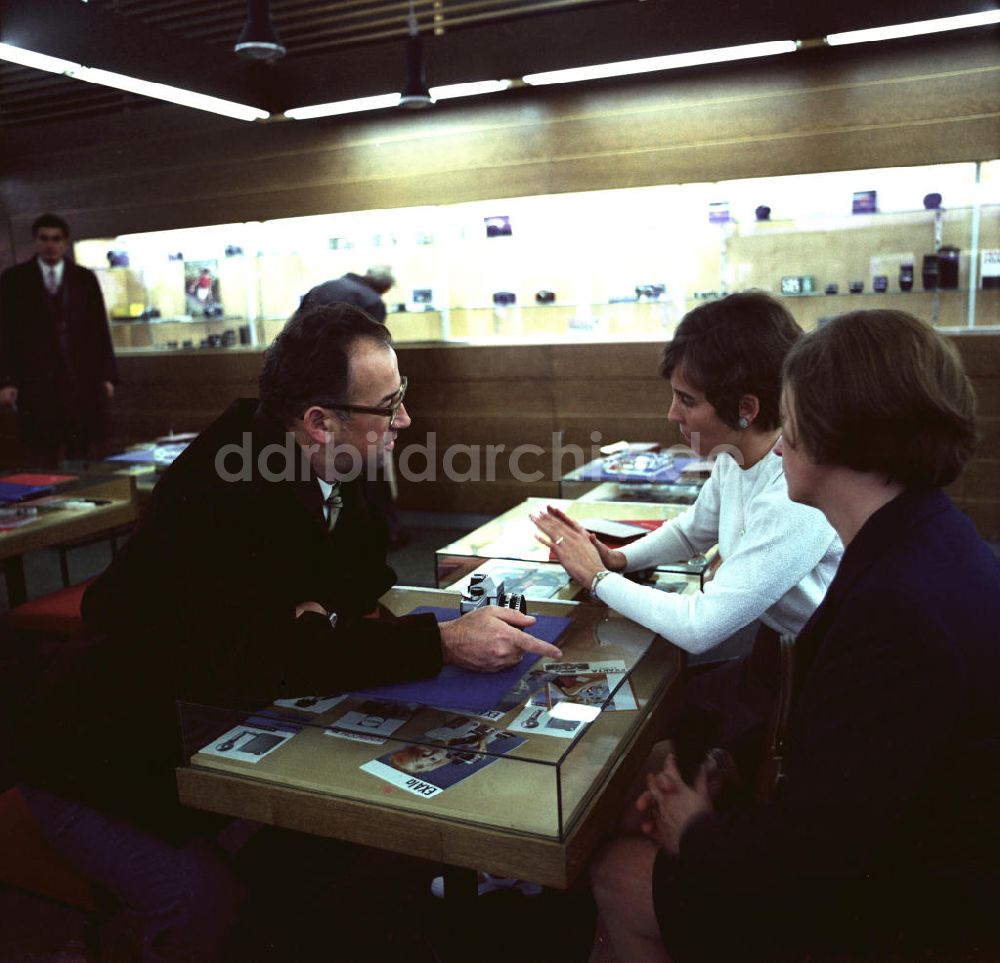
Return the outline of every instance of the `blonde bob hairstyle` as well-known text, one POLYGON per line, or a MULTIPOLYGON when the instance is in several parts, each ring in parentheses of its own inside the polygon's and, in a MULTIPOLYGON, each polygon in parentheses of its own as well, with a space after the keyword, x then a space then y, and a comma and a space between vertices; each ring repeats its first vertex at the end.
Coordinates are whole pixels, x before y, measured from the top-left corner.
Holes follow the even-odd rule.
POLYGON ((790 392, 794 411, 794 442, 816 463, 844 466, 861 472, 876 473, 911 490, 943 487, 956 479, 975 448, 975 394, 955 348, 927 324, 902 311, 867 310, 843 314, 796 342, 784 364, 784 388, 790 392))

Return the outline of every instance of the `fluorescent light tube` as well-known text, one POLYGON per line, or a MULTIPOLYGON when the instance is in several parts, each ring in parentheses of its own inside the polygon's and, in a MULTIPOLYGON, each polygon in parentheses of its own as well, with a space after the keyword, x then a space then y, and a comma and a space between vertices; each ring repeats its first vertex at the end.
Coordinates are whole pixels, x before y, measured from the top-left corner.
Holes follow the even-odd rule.
MULTIPOLYGON (((296 120, 303 120, 399 106, 400 93, 392 93, 310 106, 293 108, 284 112, 285 117, 296 120)), ((463 83, 430 88, 430 93, 434 101, 501 91, 509 88, 512 82, 508 80, 498 80, 463 83)))
POLYGON ((300 120, 394 107, 398 105, 400 97, 398 92, 348 100, 295 108, 284 111, 284 116, 291 119, 300 120))
POLYGON ((67 74, 71 71, 80 69, 80 64, 17 47, 9 44, 0 42, 0 59, 21 65, 60 74, 67 74))
POLYGON ((267 119, 270 115, 264 110, 173 86, 139 79, 96 68, 83 67, 70 75, 90 83, 116 88, 144 96, 247 121, 267 119))
POLYGON ((1000 23, 1000 9, 988 11, 896 25, 830 34, 826 38, 827 45, 833 46, 864 42, 878 41, 902 38, 966 28, 1000 23))
POLYGON ((432 97, 436 101, 503 91, 509 89, 512 83, 510 80, 486 80, 482 81, 459 83, 429 88, 432 97))
POLYGON ((576 82, 716 63, 770 56, 794 52, 797 48, 796 41, 774 41, 661 56, 628 61, 549 71, 525 75, 522 79, 526 84, 535 85, 576 82))
POLYGON ((248 121, 269 118, 269 113, 261 109, 161 83, 148 81, 97 68, 93 68, 0 42, 0 59, 26 66, 59 74, 87 82, 135 93, 155 99, 248 121))

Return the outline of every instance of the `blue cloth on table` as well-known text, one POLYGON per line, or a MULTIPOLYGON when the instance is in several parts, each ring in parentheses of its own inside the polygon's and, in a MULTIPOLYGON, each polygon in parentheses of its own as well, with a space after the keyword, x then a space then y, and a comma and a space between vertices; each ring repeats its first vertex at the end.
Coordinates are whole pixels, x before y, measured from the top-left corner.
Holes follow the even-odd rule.
POLYGON ((54 487, 50 485, 28 485, 6 482, 0 482, 0 503, 16 503, 37 496, 54 492, 54 487))
MULTIPOLYGON (((372 698, 403 702, 413 702, 440 708, 476 714, 492 709, 538 659, 539 655, 525 654, 519 663, 511 668, 494 673, 481 673, 446 664, 436 677, 361 690, 357 694, 372 698)), ((571 620, 567 617, 538 615, 534 624, 525 629, 531 636, 554 644, 571 620)), ((412 614, 433 613, 440 623, 457 618, 456 610, 432 607, 417 607, 412 614)))
POLYGON ((633 482, 641 482, 667 484, 677 482, 687 465, 696 460, 692 457, 674 457, 672 463, 656 472, 646 473, 622 471, 612 472, 606 470, 604 466, 604 460, 596 460, 582 467, 576 480, 583 480, 633 482))

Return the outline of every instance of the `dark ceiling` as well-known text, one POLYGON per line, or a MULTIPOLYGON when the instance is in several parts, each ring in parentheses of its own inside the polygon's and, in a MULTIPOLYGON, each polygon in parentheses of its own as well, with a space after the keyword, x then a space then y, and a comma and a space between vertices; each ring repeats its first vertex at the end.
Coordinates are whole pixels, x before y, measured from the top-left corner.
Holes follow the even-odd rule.
MULTIPOLYGON (((246 16, 246 0, 0 0, 0 40, 85 64, 192 89, 278 112, 287 108, 399 90, 401 82, 409 0, 271 0, 272 21, 289 54, 275 64, 245 63, 231 51, 246 16)), ((882 0, 841 0, 837 3, 767 0, 414 0, 414 9, 425 44, 428 81, 432 85, 484 79, 515 78, 529 72, 771 39, 810 39, 836 31, 995 8, 996 0, 882 0)), ((45 124, 141 109, 157 104, 153 100, 0 61, 0 125, 8 127, 45 124)))

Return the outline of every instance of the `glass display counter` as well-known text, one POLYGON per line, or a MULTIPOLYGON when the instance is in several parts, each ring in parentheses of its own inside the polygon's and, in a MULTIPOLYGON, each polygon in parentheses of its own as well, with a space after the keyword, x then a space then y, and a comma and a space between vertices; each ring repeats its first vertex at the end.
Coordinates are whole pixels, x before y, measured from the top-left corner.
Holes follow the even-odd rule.
POLYGON ((644 452, 632 456, 633 461, 637 458, 666 458, 662 468, 644 473, 630 470, 630 463, 624 460, 632 453, 627 451, 621 456, 606 456, 594 459, 562 475, 559 480, 560 497, 574 499, 582 497, 603 484, 610 483, 620 487, 603 489, 603 494, 618 493, 626 486, 628 491, 638 493, 636 498, 603 497, 587 499, 599 501, 655 501, 679 504, 692 504, 710 472, 709 464, 688 452, 688 456, 679 454, 671 458, 659 453, 659 447, 647 445, 644 452), (645 497, 647 492, 658 494, 654 499, 645 497))
MULTIPOLYGON (((530 498, 463 537, 436 550, 437 585, 441 586, 453 584, 478 568, 487 559, 503 559, 541 564, 550 562, 550 550, 535 539, 536 528, 529 518, 530 514, 542 511, 549 505, 556 506, 585 527, 603 522, 635 523, 649 530, 683 512, 687 506, 682 505, 646 502, 585 502, 562 499, 530 498)), ((700 587, 712 569, 715 555, 710 553, 659 567, 658 572, 669 575, 694 577, 700 587)))
MULTIPOLYGON (((180 704, 185 763, 178 771, 179 798, 187 805, 557 886, 568 886, 601 836, 596 827, 614 820, 624 792, 657 733, 666 695, 681 669, 681 651, 632 622, 598 607, 540 601, 530 607, 563 650, 559 662, 542 660, 503 679, 495 699, 474 706, 435 708, 384 689, 351 694, 305 693, 247 713, 180 704)), ((458 595, 441 591, 396 588, 382 600, 396 616, 427 606, 457 616, 458 595)))
POLYGON ((568 482, 564 478, 560 483, 560 492, 565 497, 573 497, 582 502, 614 502, 619 501, 634 502, 641 501, 685 505, 690 505, 695 502, 702 487, 701 483, 681 483, 671 484, 649 483, 600 482, 596 483, 590 481, 568 482), (581 494, 574 494, 579 490, 578 485, 587 489, 581 494))
POLYGON ((211 339, 229 337, 228 345, 266 346, 315 284, 378 264, 391 264, 396 281, 384 297, 394 338, 399 343, 438 342, 536 343, 574 341, 666 341, 684 314, 705 300, 754 287, 779 297, 807 331, 831 316, 857 308, 901 308, 945 329, 1000 328, 1000 160, 982 162, 820 173, 476 201, 447 205, 349 212, 90 239, 75 244, 77 261, 98 271, 120 350, 218 347, 211 339), (499 211, 511 230, 490 235, 485 226, 499 211))

